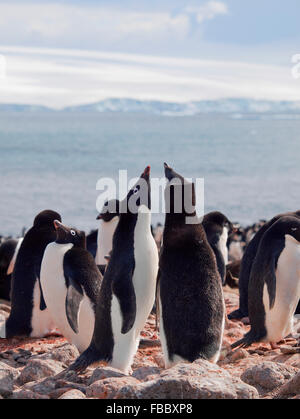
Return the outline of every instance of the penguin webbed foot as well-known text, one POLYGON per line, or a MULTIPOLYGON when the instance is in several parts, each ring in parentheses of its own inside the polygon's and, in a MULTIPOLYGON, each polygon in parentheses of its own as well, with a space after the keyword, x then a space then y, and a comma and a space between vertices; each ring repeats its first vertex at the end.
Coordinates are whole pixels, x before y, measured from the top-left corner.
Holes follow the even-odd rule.
POLYGON ((259 340, 260 339, 255 340, 257 339, 253 338, 252 333, 251 335, 249 331, 242 339, 241 339, 235 342, 231 345, 231 349, 240 348, 246 348, 250 346, 251 346, 251 344, 259 340))
POLYGON ((85 370, 91 365, 96 362, 101 360, 97 354, 95 350, 89 347, 82 353, 68 369, 70 371, 74 371, 77 373, 83 372, 85 370))
POLYGON ((239 309, 238 309, 236 310, 235 310, 228 315, 228 319, 233 320, 239 320, 249 315, 244 313, 239 309))

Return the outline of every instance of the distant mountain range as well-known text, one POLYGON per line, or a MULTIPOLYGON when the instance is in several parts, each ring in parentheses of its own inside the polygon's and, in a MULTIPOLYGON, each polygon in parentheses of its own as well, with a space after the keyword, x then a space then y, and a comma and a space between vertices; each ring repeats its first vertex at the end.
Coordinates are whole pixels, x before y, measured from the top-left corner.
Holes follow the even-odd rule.
POLYGON ((67 107, 60 110, 55 110, 44 106, 32 105, 8 104, 0 104, 0 112, 119 112, 144 113, 160 115, 192 115, 212 113, 223 114, 230 114, 237 117, 241 114, 285 114, 300 115, 300 101, 295 102, 291 101, 274 101, 247 99, 237 99, 231 98, 227 99, 195 101, 186 103, 178 103, 168 102, 139 100, 122 98, 118 99, 113 98, 106 99, 96 103, 67 107))

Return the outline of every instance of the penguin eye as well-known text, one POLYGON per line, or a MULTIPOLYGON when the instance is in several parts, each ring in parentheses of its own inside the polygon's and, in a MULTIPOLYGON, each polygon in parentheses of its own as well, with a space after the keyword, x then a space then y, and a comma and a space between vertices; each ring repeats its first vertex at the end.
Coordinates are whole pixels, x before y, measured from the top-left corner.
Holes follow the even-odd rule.
POLYGON ((137 194, 140 188, 138 187, 140 186, 136 186, 133 191, 133 194, 137 194))
POLYGON ((76 234, 77 233, 73 230, 70 231, 70 232, 72 236, 75 236, 76 234))
POLYGON ((290 229, 293 231, 297 231, 299 229, 295 228, 290 229))

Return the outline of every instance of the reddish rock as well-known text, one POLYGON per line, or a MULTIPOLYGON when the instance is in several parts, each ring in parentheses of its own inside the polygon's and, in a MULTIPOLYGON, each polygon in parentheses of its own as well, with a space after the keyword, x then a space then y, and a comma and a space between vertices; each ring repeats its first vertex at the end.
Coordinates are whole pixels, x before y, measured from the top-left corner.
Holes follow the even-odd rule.
POLYGON ((12 396, 9 398, 14 399, 50 399, 50 397, 46 395, 42 395, 34 392, 30 390, 22 389, 23 390, 18 390, 13 392, 12 396))
POLYGON ((66 392, 57 399, 85 399, 86 397, 81 391, 73 389, 73 390, 68 391, 66 392))
POLYGON ((33 359, 28 362, 27 366, 23 369, 19 378, 18 381, 21 385, 29 382, 38 380, 42 378, 51 376, 55 375, 59 373, 63 370, 62 364, 56 361, 50 359, 46 360, 37 359, 33 359))
POLYGON ((131 387, 139 383, 139 381, 132 377, 126 376, 124 377, 113 377, 102 380, 97 381, 90 385, 87 389, 86 396, 90 397, 102 399, 110 399, 115 398, 117 394, 122 393, 122 389, 126 389, 131 387))
POLYGON ((279 391, 278 395, 280 396, 285 395, 285 396, 289 395, 290 397, 293 396, 300 396, 300 370, 294 377, 282 386, 279 391))
POLYGON ((266 361, 259 364, 249 368, 242 374, 241 379, 245 382, 249 384, 254 386, 259 389, 272 390, 284 384, 288 380, 294 376, 297 372, 296 368, 279 363, 266 361))
POLYGON ((88 381, 88 385, 90 385, 97 381, 113 377, 126 377, 126 375, 119 370, 111 367, 99 367, 94 370, 92 375, 88 381))

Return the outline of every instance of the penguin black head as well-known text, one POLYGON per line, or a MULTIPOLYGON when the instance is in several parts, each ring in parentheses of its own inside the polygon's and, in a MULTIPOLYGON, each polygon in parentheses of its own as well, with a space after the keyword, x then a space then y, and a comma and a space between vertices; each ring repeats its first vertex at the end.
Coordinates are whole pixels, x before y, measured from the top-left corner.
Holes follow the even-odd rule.
POLYGON ((68 227, 64 225, 59 221, 58 220, 54 220, 53 224, 57 234, 56 243, 61 244, 73 244, 75 248, 76 247, 86 248, 86 239, 85 232, 77 230, 78 229, 68 227))
POLYGON ((216 211, 214 211, 207 214, 203 217, 203 224, 210 223, 216 224, 222 228, 226 227, 229 230, 227 231, 233 232, 236 230, 235 229, 233 225, 225 215, 220 212, 216 211))
POLYGON ((101 211, 97 217, 96 219, 99 220, 103 220, 104 222, 108 222, 112 220, 114 217, 119 216, 119 207, 120 203, 119 200, 115 199, 108 201, 106 201, 101 211))
POLYGON ((46 227, 55 228, 53 223, 55 219, 61 222, 61 216, 57 212, 50 210, 45 210, 41 212, 35 217, 33 226, 39 228, 46 227))
POLYGON ((151 197, 150 176, 150 166, 147 166, 136 183, 129 191, 125 199, 120 202, 121 213, 131 213, 135 214, 138 212, 138 208, 142 206, 147 207, 150 211, 151 207, 151 197))
POLYGON ((196 215, 195 208, 196 199, 195 196, 195 190, 194 183, 189 182, 182 176, 176 172, 166 163, 164 163, 165 177, 167 178, 168 182, 166 186, 165 191, 166 212, 176 214, 176 213, 194 216, 196 215))
POLYGON ((282 216, 274 225, 274 231, 280 233, 278 234, 282 234, 291 236, 300 243, 300 220, 298 217, 290 216, 282 216))

